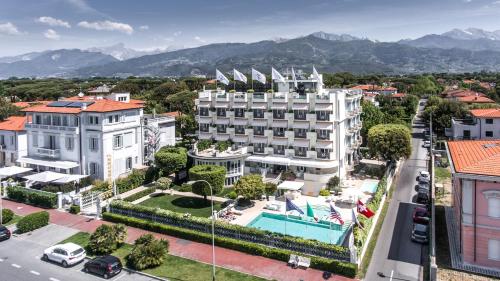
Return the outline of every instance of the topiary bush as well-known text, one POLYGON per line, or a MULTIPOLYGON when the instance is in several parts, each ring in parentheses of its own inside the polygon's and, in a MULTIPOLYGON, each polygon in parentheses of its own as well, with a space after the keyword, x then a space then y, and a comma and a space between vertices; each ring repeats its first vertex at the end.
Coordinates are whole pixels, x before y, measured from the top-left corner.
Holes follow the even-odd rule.
POLYGON ((229 199, 236 199, 238 195, 237 195, 236 191, 232 191, 228 193, 227 196, 229 199))
POLYGON ((9 209, 2 209, 2 222, 1 220, 0 224, 5 224, 9 222, 13 219, 14 215, 13 211, 9 209))
POLYGON ((170 188, 172 181, 170 178, 166 177, 160 177, 156 182, 156 187, 161 190, 164 191, 170 188))
MULTIPOLYGON (((220 192, 224 186, 225 179, 226 175, 226 171, 225 167, 214 165, 197 165, 189 169, 189 179, 193 181, 202 180, 209 182, 213 189, 213 194, 220 192)), ((192 185, 192 192, 196 194, 201 195, 206 199, 209 194, 210 196, 210 187, 204 182, 197 182, 192 185)))
POLYGON ((328 196, 330 195, 330 191, 326 189, 322 189, 321 191, 320 189, 319 195, 322 196, 328 196))
POLYGON ((94 233, 90 237, 89 242, 87 246, 88 250, 93 254, 101 255, 105 254, 109 254, 118 248, 122 244, 124 243, 126 236, 126 228, 121 224, 111 225, 103 224, 96 229, 94 233))
POLYGON ((158 240, 154 238, 152 234, 144 234, 135 241, 134 246, 130 254, 126 256, 127 264, 132 268, 138 270, 142 270, 159 266, 164 262, 167 254, 169 245, 168 241, 164 240, 158 240))
POLYGON ((69 209, 69 212, 72 214, 79 214, 80 212, 80 206, 78 205, 71 205, 69 209))
POLYGON ((27 215, 19 220, 17 224, 17 232, 20 233, 24 233, 32 231, 42 227, 48 225, 49 221, 49 213, 45 211, 40 211, 42 212, 38 212, 27 215))
POLYGON ((155 162, 157 166, 161 171, 164 175, 168 176, 181 170, 185 168, 187 164, 188 157, 187 156, 187 149, 183 147, 171 147, 167 146, 160 149, 155 155, 155 162))
POLYGON ((261 175, 251 174, 249 175, 242 176, 234 186, 234 188, 237 194, 242 196, 246 199, 253 199, 257 198, 262 195, 265 191, 265 183, 264 185, 261 175))

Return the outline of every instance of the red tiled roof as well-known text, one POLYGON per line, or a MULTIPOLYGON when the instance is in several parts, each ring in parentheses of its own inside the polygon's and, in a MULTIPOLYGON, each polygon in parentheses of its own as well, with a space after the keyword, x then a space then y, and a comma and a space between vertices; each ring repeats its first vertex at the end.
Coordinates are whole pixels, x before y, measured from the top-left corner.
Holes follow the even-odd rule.
POLYGON ((136 99, 130 99, 130 100, 129 102, 133 104, 140 104, 144 105, 145 103, 145 101, 136 99))
POLYGON ((59 107, 50 107, 46 105, 42 104, 44 105, 39 105, 26 108, 25 108, 20 111, 27 112, 39 112, 52 113, 73 114, 77 114, 81 112, 81 108, 77 108, 59 107))
POLYGON ((449 141, 448 146, 453 165, 456 172, 463 173, 476 174, 494 176, 500 176, 500 140, 479 140, 475 141, 449 141))
POLYGON ((388 97, 395 98, 402 98, 406 96, 406 94, 402 93, 396 93, 391 95, 388 97))
POLYGON ((182 114, 178 111, 173 111, 175 112, 167 112, 162 114, 162 115, 171 116, 169 117, 174 117, 174 118, 179 116, 182 114))
POLYGON ((366 91, 397 91, 397 88, 393 87, 384 87, 377 85, 366 84, 364 85, 359 85, 349 88, 352 89, 360 89, 366 91))
MULTIPOLYGON (((128 103, 111 100, 103 99, 95 99, 93 104, 87 106, 86 112, 108 112, 124 110, 141 108, 144 106, 142 104, 128 103)), ((84 110, 80 108, 60 107, 51 107, 44 104, 23 109, 22 111, 27 112, 39 112, 54 113, 73 114, 77 114, 84 110)), ((73 97, 65 100, 81 100, 88 101, 91 99, 86 99, 84 98, 80 99, 76 99, 73 97)))
POLYGON ((470 112, 473 116, 478 117, 479 117, 500 118, 500 108, 493 108, 489 109, 478 109, 470 110, 470 112))
POLYGON ((5 120, 0 122, 0 130, 15 131, 20 131, 24 130, 24 126, 27 120, 25 116, 11 116, 5 120))
POLYGON ((486 95, 482 93, 469 90, 460 89, 456 89, 454 90, 449 90, 444 92, 443 95, 449 98, 457 97, 476 96, 480 96, 485 97, 486 95))
POLYGON ((24 108, 41 104, 46 104, 50 102, 51 101, 38 101, 28 102, 24 102, 20 101, 22 102, 17 102, 13 103, 13 105, 20 108, 24 108))
POLYGON ((482 96, 467 96, 463 97, 458 97, 457 100, 463 103, 495 103, 494 101, 486 97, 482 96))

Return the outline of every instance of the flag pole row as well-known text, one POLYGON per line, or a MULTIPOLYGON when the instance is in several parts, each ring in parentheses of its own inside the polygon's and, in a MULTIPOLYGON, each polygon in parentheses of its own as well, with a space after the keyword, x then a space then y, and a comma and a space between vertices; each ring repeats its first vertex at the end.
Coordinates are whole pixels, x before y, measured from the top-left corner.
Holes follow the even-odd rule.
MULTIPOLYGON (((263 84, 266 84, 266 76, 262 73, 253 68, 251 70, 251 84, 253 90, 253 81, 257 81, 263 84)), ((272 67, 271 72, 271 78, 272 82, 280 82, 285 84, 285 79, 282 74, 272 67)), ((246 84, 248 83, 247 77, 241 72, 233 68, 233 80, 242 82, 246 84)), ((230 81, 222 72, 216 69, 216 83, 219 82, 225 85, 229 85, 230 81)), ((323 85, 322 78, 313 65, 313 76, 316 80, 318 84, 323 85)), ((296 88, 297 86, 297 82, 295 72, 292 66, 292 79, 296 88)), ((272 88, 273 86, 271 82, 272 88)))

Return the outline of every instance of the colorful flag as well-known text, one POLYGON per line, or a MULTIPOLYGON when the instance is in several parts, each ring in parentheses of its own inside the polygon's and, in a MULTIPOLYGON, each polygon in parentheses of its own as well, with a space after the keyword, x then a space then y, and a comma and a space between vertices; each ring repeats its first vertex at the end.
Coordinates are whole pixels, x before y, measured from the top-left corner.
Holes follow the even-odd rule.
POLYGON ((320 75, 317 71, 313 65, 313 76, 317 81, 318 85, 322 85, 323 84, 322 79, 320 75))
POLYGON ((285 78, 276 70, 273 67, 272 70, 272 79, 273 81, 282 82, 284 83, 285 82, 285 78))
POLYGON ((304 213, 298 206, 293 203, 290 199, 286 198, 286 212, 294 210, 298 211, 299 213, 303 215, 304 213))
POLYGON ((247 83, 247 78, 244 74, 240 72, 235 69, 233 69, 234 76, 234 80, 239 81, 246 83, 247 83))
POLYGON ((297 88, 298 86, 297 79, 296 81, 296 77, 293 66, 292 69, 292 78, 294 83, 294 87, 297 88))
POLYGON ((356 213, 355 208, 353 208, 351 209, 352 213, 352 222, 356 224, 360 229, 364 228, 364 226, 358 219, 356 213))
POLYGON ((344 222, 339 212, 330 204, 330 218, 333 220, 337 220, 342 226, 344 223, 344 222))
POLYGON ((260 72, 252 68, 252 80, 254 80, 258 81, 263 84, 267 83, 266 82, 266 76, 260 72))
POLYGON ((375 213, 366 207, 365 204, 358 199, 357 204, 357 211, 362 214, 366 217, 368 218, 372 217, 375 213))
POLYGON ((316 222, 319 221, 319 218, 315 216, 314 211, 310 204, 307 201, 306 209, 307 207, 307 216, 310 217, 314 218, 316 222))
POLYGON ((229 83, 229 79, 225 76, 224 75, 224 74, 217 69, 216 70, 216 80, 226 85, 230 84, 229 83))

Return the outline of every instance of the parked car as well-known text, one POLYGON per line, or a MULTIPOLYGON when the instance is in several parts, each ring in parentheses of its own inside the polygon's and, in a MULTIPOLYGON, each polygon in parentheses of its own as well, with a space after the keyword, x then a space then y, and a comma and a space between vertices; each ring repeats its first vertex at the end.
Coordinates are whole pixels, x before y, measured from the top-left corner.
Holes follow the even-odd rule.
POLYGON ((69 267, 67 266, 73 265, 82 261, 86 257, 86 253, 84 249, 80 246, 76 244, 72 243, 66 243, 64 244, 60 244, 50 247, 45 250, 42 258, 46 261, 51 261, 59 263, 64 267, 69 267))
POLYGON ((423 204, 427 204, 429 201, 429 196, 428 192, 419 190, 417 194, 417 200, 416 198, 417 203, 423 204))
POLYGON ((417 192, 420 192, 428 194, 430 193, 430 187, 428 183, 419 183, 417 186, 417 192))
POLYGON ((11 233, 9 229, 2 225, 0 225, 0 241, 2 241, 10 239, 11 235, 11 233))
POLYGON ((120 260, 117 257, 110 255, 105 256, 97 257, 91 260, 84 264, 83 270, 88 273, 93 273, 101 276, 107 279, 116 275, 120 273, 122 269, 122 265, 120 260))
POLYGON ((427 141, 424 141, 423 146, 425 148, 430 148, 431 144, 429 140, 425 140, 427 141))
POLYGON ((421 224, 417 223, 416 222, 413 226, 412 234, 411 237, 412 241, 419 243, 424 243, 422 244, 428 243, 428 225, 421 224))
POLYGON ((415 223, 424 224, 428 225, 427 224, 429 223, 430 215, 427 209, 423 207, 416 207, 413 212, 413 216, 412 214, 414 224, 415 223))
POLYGON ((430 175, 428 171, 420 171, 419 176, 418 178, 419 182, 423 182, 427 183, 430 182, 430 175))

